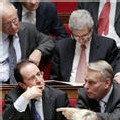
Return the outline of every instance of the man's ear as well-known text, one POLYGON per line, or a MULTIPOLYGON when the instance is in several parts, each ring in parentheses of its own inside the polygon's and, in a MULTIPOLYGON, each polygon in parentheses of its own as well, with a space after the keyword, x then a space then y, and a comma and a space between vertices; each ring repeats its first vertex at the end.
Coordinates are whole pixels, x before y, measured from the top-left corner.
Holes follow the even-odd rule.
POLYGON ((18 82, 18 84, 22 89, 26 90, 27 88, 27 87, 24 83, 20 82, 18 82))
POLYGON ((107 89, 107 87, 108 89, 111 84, 111 79, 110 78, 106 78, 105 85, 106 90, 107 89))

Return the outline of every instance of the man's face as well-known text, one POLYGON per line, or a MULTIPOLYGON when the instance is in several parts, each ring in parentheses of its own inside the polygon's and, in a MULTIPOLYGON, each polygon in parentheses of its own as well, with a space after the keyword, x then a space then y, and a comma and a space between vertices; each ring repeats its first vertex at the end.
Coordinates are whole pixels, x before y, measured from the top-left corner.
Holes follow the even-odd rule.
POLYGON ((42 90, 44 90, 45 85, 43 77, 43 74, 35 64, 31 63, 27 65, 22 68, 21 68, 20 72, 23 78, 24 84, 26 87, 26 88, 28 87, 37 86, 35 85, 40 85, 42 90))
POLYGON ((73 38, 79 43, 82 45, 85 45, 90 39, 92 34, 92 30, 88 29, 89 28, 85 28, 81 30, 71 29, 73 30, 71 30, 73 38))
POLYGON ((9 13, 6 14, 2 16, 2 32, 9 35, 15 35, 18 31, 19 27, 19 23, 17 14, 17 10, 15 9, 11 10, 10 9, 9 13))
POLYGON ((106 93, 106 88, 107 90, 109 86, 107 81, 106 83, 106 80, 102 80, 102 78, 100 72, 94 71, 90 69, 88 69, 86 74, 85 83, 84 87, 86 91, 89 98, 98 100, 103 98, 104 97, 106 93))
POLYGON ((26 0, 29 2, 24 2, 22 3, 26 9, 30 10, 31 11, 35 11, 39 6, 39 2, 40 4, 39 0, 26 0))

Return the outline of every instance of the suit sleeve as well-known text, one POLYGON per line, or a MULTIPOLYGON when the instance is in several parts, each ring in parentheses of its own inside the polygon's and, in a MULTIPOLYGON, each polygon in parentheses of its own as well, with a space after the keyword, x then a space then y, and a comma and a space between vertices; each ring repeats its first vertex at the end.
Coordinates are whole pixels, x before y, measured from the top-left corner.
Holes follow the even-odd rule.
MULTIPOLYGON (((66 93, 62 92, 61 93, 57 95, 56 102, 56 108, 65 107, 70 107, 70 104, 66 93)), ((56 120, 66 120, 60 111, 59 113, 58 111, 56 118, 56 120)))
POLYGON ((119 103, 116 107, 116 109, 111 113, 97 113, 98 118, 101 120, 119 120, 120 118, 120 105, 119 103))
MULTIPOLYGON (((18 120, 22 118, 24 114, 24 112, 18 112, 15 108, 13 104, 14 102, 14 98, 12 93, 8 92, 5 97, 5 104, 3 114, 3 120, 18 120)), ((27 116, 26 115, 26 117, 27 117, 27 116)))
POLYGON ((55 45, 54 40, 50 37, 44 34, 37 31, 37 38, 36 39, 38 44, 37 49, 40 49, 38 50, 42 51, 42 55, 43 57, 47 56, 51 56, 53 51, 53 49, 55 45))
POLYGON ((28 34, 28 39, 27 37, 28 41, 28 45, 30 49, 31 47, 33 50, 29 52, 31 52, 35 49, 39 49, 42 53, 43 58, 44 57, 52 55, 52 52, 55 45, 55 43, 54 39, 53 39, 47 35, 44 34, 38 31, 34 25, 25 23, 22 25, 25 25, 26 29, 26 34, 28 34))

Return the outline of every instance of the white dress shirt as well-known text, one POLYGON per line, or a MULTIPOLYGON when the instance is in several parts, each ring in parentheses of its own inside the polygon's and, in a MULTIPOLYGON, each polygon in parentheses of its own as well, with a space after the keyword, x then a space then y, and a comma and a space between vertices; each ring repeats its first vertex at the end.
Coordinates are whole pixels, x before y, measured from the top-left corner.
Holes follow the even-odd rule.
MULTIPOLYGON (((76 45, 74 57, 73 61, 71 74, 70 78, 70 82, 75 83, 76 74, 79 61, 80 57, 81 49, 80 45, 81 47, 80 43, 76 42, 76 45)), ((88 65, 89 59, 90 45, 91 41, 91 39, 86 45, 86 62, 88 65)))
MULTIPOLYGON (((115 21, 116 7, 116 2, 118 1, 114 0, 110 0, 111 6, 109 18, 109 27, 108 36, 107 34, 106 37, 107 37, 111 38, 115 40, 118 48, 120 48, 120 39, 115 30, 114 25, 115 21)), ((100 14, 104 5, 106 2, 106 0, 100 0, 99 8, 99 12, 98 19, 99 19, 100 14)), ((101 35, 104 36, 106 35, 103 34, 101 35)))
MULTIPOLYGON (((26 110, 28 103, 31 109, 31 107, 30 100, 28 100, 22 95, 14 102, 14 106, 16 110, 20 112, 24 112, 26 110)), ((41 120, 44 120, 43 107, 43 105, 42 98, 41 97, 37 98, 37 101, 35 102, 35 106, 37 111, 40 115, 41 116, 41 120)))
MULTIPOLYGON (((3 33, 2 34, 2 39, 0 39, 0 83, 3 82, 7 82, 7 81, 9 78, 9 65, 8 61, 9 53, 8 48, 9 50, 9 42, 8 35, 3 33)), ((21 60, 21 49, 19 39, 18 34, 15 34, 13 37, 13 44, 16 52, 17 58, 17 62, 21 60)))
POLYGON ((112 85, 109 91, 105 97, 103 99, 99 101, 100 107, 101 105, 100 110, 101 108, 101 113, 104 113, 106 106, 107 103, 111 94, 113 89, 113 85, 112 85))

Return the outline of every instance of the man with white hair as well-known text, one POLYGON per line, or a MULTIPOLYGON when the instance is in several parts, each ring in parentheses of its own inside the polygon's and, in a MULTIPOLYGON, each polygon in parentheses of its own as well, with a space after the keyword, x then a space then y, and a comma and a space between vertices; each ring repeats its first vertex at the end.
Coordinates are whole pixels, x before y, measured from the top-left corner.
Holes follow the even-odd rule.
POLYGON ((114 70, 115 75, 116 77, 120 77, 118 73, 119 71, 120 73, 120 66, 118 57, 117 57, 119 52, 115 42, 113 39, 108 38, 100 36, 94 33, 93 28, 94 23, 92 18, 89 12, 86 10, 81 9, 81 10, 74 10, 70 16, 69 23, 69 27, 71 31, 72 37, 62 41, 58 41, 55 48, 52 62, 52 66, 51 79, 70 82, 84 83, 85 74, 86 70, 86 67, 89 62, 100 60, 104 60, 111 64, 114 70), (80 65, 81 62, 81 67, 80 65), (84 64, 84 68, 83 66, 84 64))
POLYGON ((44 34, 37 31, 35 26, 31 24, 27 23, 20 23, 18 19, 17 12, 17 10, 11 3, 7 2, 0 2, 0 11, 1 25, 2 27, 0 32, 2 37, 2 39, 0 39, 0 83, 7 84, 16 84, 16 82, 14 78, 13 71, 15 64, 22 59, 27 59, 27 58, 34 62, 37 65, 39 65, 41 58, 45 58, 51 55, 52 51, 54 47, 54 42, 52 38, 44 34))
MULTIPOLYGON (((97 115, 99 120, 120 120, 120 86, 117 82, 113 80, 113 70, 110 64, 106 63, 108 62, 101 60, 100 61, 92 62, 88 64, 87 69, 85 80, 84 88, 80 88, 78 91, 78 99, 76 104, 75 107, 82 109, 87 109, 96 112, 96 116, 97 115)), ((77 109, 64 108, 60 108, 56 110, 58 111, 62 111, 63 115, 65 115, 68 119, 76 110, 77 109)), ((91 120, 93 120, 92 118, 91 120)))

